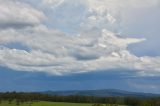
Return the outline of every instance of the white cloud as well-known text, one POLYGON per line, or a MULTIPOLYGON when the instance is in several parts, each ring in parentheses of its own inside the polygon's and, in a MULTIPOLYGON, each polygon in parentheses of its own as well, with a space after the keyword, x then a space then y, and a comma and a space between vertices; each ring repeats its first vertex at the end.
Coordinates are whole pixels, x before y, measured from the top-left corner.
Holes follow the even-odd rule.
POLYGON ((56 6, 62 5, 60 4, 64 2, 64 0, 43 0, 43 4, 48 5, 49 5, 53 8, 58 7, 56 6))
POLYGON ((45 17, 43 13, 43 12, 37 10, 27 4, 20 2, 17 0, 0 0, 0 26, 1 28, 10 27, 18 27, 20 28, 24 26, 31 26, 36 25, 41 23, 44 18, 45 20, 45 17))
POLYGON ((31 28, 20 30, 14 29, 14 33, 9 32, 8 39, 12 34, 12 36, 16 35, 18 37, 10 40, 6 40, 8 43, 13 41, 21 43, 29 47, 32 50, 29 52, 22 50, 11 49, 5 48, 1 48, 0 54, 1 54, 0 62, 2 66, 5 66, 15 70, 26 71, 36 71, 45 72, 53 74, 62 74, 60 75, 74 73, 87 72, 101 70, 106 70, 115 68, 133 69, 138 70, 142 70, 136 73, 144 72, 148 75, 152 75, 148 69, 149 66, 156 65, 149 69, 154 69, 155 74, 159 71, 155 69, 158 68, 158 60, 157 63, 148 58, 143 57, 139 58, 131 54, 126 50, 129 43, 135 43, 143 41, 143 39, 127 38, 120 38, 109 31, 103 30, 101 36, 91 37, 93 36, 88 35, 76 36, 72 36, 66 35, 58 31, 54 30, 48 30, 47 28, 40 26, 41 27, 31 28), (105 45, 105 47, 100 46, 99 44, 105 45), (147 63, 146 61, 152 61, 152 63, 150 62, 147 63))
MULTIPOLYGON (((128 45, 141 42, 146 39, 129 38, 125 38, 114 33, 113 31, 119 27, 120 21, 119 17, 121 17, 119 12, 116 8, 122 5, 132 5, 133 1, 132 0, 120 2, 116 0, 101 0, 103 1, 93 0, 81 1, 84 7, 87 7, 86 11, 83 17, 84 19, 79 22, 79 28, 75 34, 71 34, 67 33, 61 29, 57 30, 50 28, 48 28, 48 24, 44 24, 42 21, 45 17, 43 13, 39 10, 32 7, 27 4, 20 2, 12 2, 8 0, 5 2, 1 2, 0 7, 4 14, 8 14, 4 17, 0 17, 0 20, 5 20, 5 17, 14 17, 12 18, 6 18, 6 22, 9 27, 6 28, 0 31, 0 65, 6 67, 16 70, 23 71, 29 71, 44 72, 52 74, 61 75, 66 74, 86 72, 103 70, 116 69, 120 69, 118 68, 133 70, 139 75, 144 76, 159 75, 160 71, 160 57, 138 57, 130 53, 127 49, 128 45), (17 49, 11 49, 5 46, 15 42, 24 45, 30 50, 28 51, 17 49), (22 23, 28 23, 34 26, 22 28, 18 28, 10 27, 14 23, 19 24, 22 23), (11 5, 12 10, 7 10, 7 4, 11 5), (22 7, 20 14, 15 11, 21 7, 22 7)), ((45 5, 50 5, 54 4, 58 6, 62 5, 64 1, 51 0, 44 0, 45 5)), ((67 21, 69 13, 66 13, 63 18, 67 21)), ((69 1, 65 1, 71 3, 69 1)))

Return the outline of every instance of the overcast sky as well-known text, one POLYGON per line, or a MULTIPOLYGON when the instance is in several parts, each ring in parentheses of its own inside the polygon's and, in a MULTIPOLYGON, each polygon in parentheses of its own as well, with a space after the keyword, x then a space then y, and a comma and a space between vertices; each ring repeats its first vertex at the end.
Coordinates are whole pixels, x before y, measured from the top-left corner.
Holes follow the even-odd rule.
POLYGON ((160 93, 160 48, 159 44, 160 38, 160 0, 80 0, 0 0, 0 77, 0 91, 14 90, 21 91, 54 90, 89 89, 105 89, 110 88, 134 91, 160 93))

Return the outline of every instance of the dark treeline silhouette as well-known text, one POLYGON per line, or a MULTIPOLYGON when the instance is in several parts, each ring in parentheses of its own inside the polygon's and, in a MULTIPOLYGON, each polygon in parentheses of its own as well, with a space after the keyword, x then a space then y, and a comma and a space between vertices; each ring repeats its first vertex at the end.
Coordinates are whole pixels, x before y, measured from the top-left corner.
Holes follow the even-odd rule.
POLYGON ((101 104, 106 104, 108 106, 107 104, 116 104, 122 105, 139 106, 160 106, 160 97, 147 98, 129 97, 101 97, 83 96, 75 95, 67 96, 49 95, 48 94, 34 93, 14 92, 8 92, 4 93, 0 93, 0 104, 3 101, 8 101, 11 105, 12 101, 16 101, 17 105, 21 104, 19 103, 38 101, 43 101, 58 102, 62 102, 79 103, 90 103, 95 104, 92 106, 99 106, 101 104))

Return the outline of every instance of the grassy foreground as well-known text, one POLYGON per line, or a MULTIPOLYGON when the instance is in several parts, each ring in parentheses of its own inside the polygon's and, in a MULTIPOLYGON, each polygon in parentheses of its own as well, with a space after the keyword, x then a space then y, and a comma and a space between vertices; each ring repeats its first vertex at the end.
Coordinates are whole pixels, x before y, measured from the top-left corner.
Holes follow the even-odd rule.
MULTIPOLYGON (((31 102, 33 103, 29 102, 21 103, 17 105, 16 102, 9 103, 8 101, 2 101, 0 104, 0 106, 93 106, 93 104, 89 104, 85 103, 87 104, 83 103, 72 103, 58 102, 48 102, 44 101, 36 102, 31 102)), ((107 105, 102 105, 105 106, 107 105)), ((121 106, 123 105, 118 105, 121 106)))
POLYGON ((4 101, 0 103, 0 106, 88 106, 92 106, 92 104, 88 104, 78 103, 70 103, 56 102, 47 102, 43 101, 39 102, 27 103, 23 103, 22 105, 22 103, 18 105, 15 103, 17 102, 13 102, 9 104, 9 102, 8 101, 4 101))

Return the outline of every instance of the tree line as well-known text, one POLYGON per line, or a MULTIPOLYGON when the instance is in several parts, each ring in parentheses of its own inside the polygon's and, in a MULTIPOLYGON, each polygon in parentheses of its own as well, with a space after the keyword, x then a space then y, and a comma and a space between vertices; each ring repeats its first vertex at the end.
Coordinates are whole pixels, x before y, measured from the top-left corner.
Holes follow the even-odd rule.
POLYGON ((39 93, 33 93, 35 92, 30 93, 22 92, 7 92, 3 93, 0 93, 0 104, 3 101, 9 101, 7 102, 12 103, 12 101, 16 101, 17 105, 21 104, 19 103, 38 101, 43 101, 58 102, 62 102, 79 103, 90 103, 95 104, 92 106, 102 106, 99 104, 106 104, 106 105, 107 106, 107 104, 112 104, 112 105, 116 106, 116 104, 122 105, 139 106, 160 106, 160 97, 145 98, 135 97, 101 97, 85 96, 75 95, 65 96, 51 95, 39 93))

